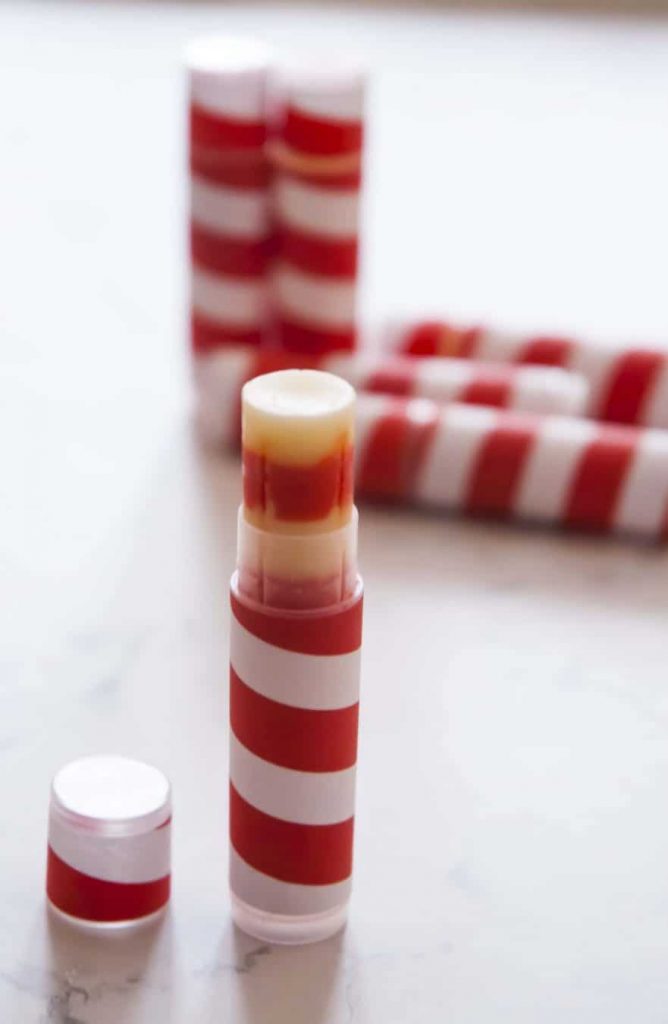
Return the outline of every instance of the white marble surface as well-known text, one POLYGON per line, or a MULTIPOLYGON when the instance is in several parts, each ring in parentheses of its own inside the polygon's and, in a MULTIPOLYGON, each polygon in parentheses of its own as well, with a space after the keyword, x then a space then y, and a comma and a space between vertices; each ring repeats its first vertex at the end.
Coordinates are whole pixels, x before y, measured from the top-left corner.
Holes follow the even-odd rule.
POLYGON ((356 45, 379 71, 374 97, 365 307, 369 315, 404 305, 445 306, 457 313, 655 338, 668 337, 665 275, 668 74, 666 24, 649 21, 344 12, 183 5, 0 3, 0 594, 3 609, 0 636, 0 1020, 5 1024, 423 1024, 537 1024, 664 1024, 668 1017, 668 792, 667 556, 655 549, 363 509, 362 546, 367 595, 355 891, 349 928, 334 940, 303 950, 268 949, 232 930, 225 893, 227 584, 232 565, 238 467, 198 455, 189 430, 184 315, 183 155, 178 53, 187 35, 208 28, 258 29, 280 44, 356 45), (46 917, 43 896, 46 800, 50 775, 67 758, 114 749, 155 761, 169 772, 175 784, 175 895, 168 918, 143 937, 91 940, 46 917))

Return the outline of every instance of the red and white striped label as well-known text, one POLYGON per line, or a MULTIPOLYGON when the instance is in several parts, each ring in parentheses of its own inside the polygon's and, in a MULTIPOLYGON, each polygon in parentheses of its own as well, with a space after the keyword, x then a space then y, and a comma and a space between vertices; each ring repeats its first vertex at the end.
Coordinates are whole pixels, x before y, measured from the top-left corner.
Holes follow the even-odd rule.
POLYGON ((319 913, 342 904, 349 897, 352 859, 362 606, 361 590, 351 602, 335 612, 283 613, 248 605, 233 589, 230 652, 230 882, 233 893, 244 902, 263 911, 292 915, 319 913))
POLYGON ((603 532, 615 530, 660 538, 668 505, 668 440, 663 431, 646 430, 561 417, 539 417, 457 404, 441 408, 424 399, 405 400, 380 396, 363 396, 358 404, 357 488, 368 497, 419 502, 469 513, 533 519, 568 527, 603 532))
POLYGON ((484 328, 454 328, 443 322, 425 322, 406 327, 392 326, 385 333, 385 346, 392 350, 421 356, 446 355, 503 363, 557 367, 573 371, 585 378, 589 386, 588 415, 605 422, 627 425, 644 425, 668 428, 668 352, 657 348, 624 347, 600 341, 505 332, 484 328))
POLYGON ((102 837, 76 829, 57 815, 51 814, 49 824, 47 875, 47 895, 54 906, 73 917, 96 922, 136 920, 155 912, 165 905, 170 896, 170 867, 171 817, 150 832, 138 835, 102 837))

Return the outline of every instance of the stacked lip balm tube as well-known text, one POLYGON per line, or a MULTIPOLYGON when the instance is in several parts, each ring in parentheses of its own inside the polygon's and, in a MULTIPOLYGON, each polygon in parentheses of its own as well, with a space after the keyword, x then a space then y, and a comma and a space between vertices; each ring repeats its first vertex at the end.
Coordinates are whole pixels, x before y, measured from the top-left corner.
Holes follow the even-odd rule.
MULTIPOLYGON (((242 385, 259 374, 303 367, 337 374, 359 390, 357 484, 361 496, 604 532, 616 531, 663 540, 666 534, 668 405, 668 352, 638 347, 621 350, 608 345, 551 336, 531 336, 417 319, 386 325, 375 348, 367 342, 358 350, 357 289, 365 78, 358 69, 272 69, 270 58, 248 46, 218 46, 213 42, 191 53, 189 68, 193 109, 213 104, 226 123, 225 141, 238 138, 242 113, 256 126, 244 159, 254 165, 264 200, 253 223, 257 241, 235 267, 228 248, 193 244, 194 352, 198 428, 211 446, 239 445, 242 385), (206 273, 248 278, 234 291, 221 290, 214 304, 202 300, 200 262, 210 257, 206 273), (254 272, 252 310, 240 300, 254 272), (201 326, 207 312, 216 316, 216 331, 201 326)), ((191 119, 192 168, 201 167, 200 148, 224 137, 203 127, 191 119)), ((206 207, 193 187, 193 221, 206 221, 206 207)), ((229 225, 232 218, 219 195, 219 224, 229 225)), ((203 163, 216 167, 225 158, 210 152, 203 163)))
POLYGON ((284 72, 278 86, 278 115, 271 149, 273 168, 272 194, 276 233, 276 260, 272 277, 272 293, 278 345, 286 350, 307 355, 355 348, 358 265, 359 207, 361 180, 365 78, 361 70, 348 69, 284 72))
POLYGON ((267 332, 269 312, 268 277, 271 248, 270 173, 267 151, 268 126, 267 87, 269 52, 264 46, 251 40, 213 38, 196 41, 186 50, 189 79, 189 121, 191 292, 191 335, 193 352, 198 356, 230 344, 259 345, 267 332))
POLYGON ((422 357, 453 357, 497 362, 504 364, 554 366, 582 374, 590 390, 585 413, 592 418, 622 424, 668 428, 668 349, 635 345, 620 346, 600 341, 498 330, 480 326, 459 326, 445 320, 417 320, 386 324, 381 331, 381 344, 387 351, 422 357))
POLYGON ((191 300, 191 340, 195 358, 231 344, 270 345, 306 355, 353 349, 355 342, 358 272, 359 203, 361 186, 365 74, 356 67, 276 67, 268 49, 250 39, 210 38, 193 42, 186 52, 189 100, 191 300))

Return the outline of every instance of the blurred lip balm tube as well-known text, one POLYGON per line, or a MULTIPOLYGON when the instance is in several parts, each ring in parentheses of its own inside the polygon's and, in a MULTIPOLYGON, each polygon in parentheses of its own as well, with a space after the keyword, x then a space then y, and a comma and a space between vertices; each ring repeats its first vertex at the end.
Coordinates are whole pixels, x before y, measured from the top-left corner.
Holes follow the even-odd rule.
POLYGON ((186 50, 185 62, 188 82, 189 106, 191 307, 191 343, 195 357, 229 344, 260 345, 268 329, 268 277, 271 246, 270 178, 267 151, 268 121, 268 82, 271 54, 262 43, 253 39, 210 36, 193 41, 186 50))
POLYGON ((623 424, 668 428, 668 347, 621 346, 597 340, 503 331, 477 325, 461 326, 442 320, 408 320, 387 324, 381 331, 381 346, 386 350, 417 356, 441 355, 497 362, 561 367, 583 375, 589 384, 589 398, 586 411, 591 418, 623 424))
POLYGON ((604 533, 616 531, 664 541, 668 535, 668 432, 607 424, 560 416, 537 416, 458 404, 440 406, 426 399, 401 399, 369 394, 358 401, 356 483, 360 495, 368 498, 411 503, 469 514, 539 522, 561 527, 604 533))
POLYGON ((438 357, 418 359, 381 353, 338 353, 310 359, 290 353, 249 351, 241 347, 230 347, 199 361, 196 371, 198 398, 202 405, 202 420, 205 438, 209 435, 212 443, 230 443, 239 433, 240 390, 246 381, 264 373, 308 365, 340 376, 359 391, 394 395, 402 397, 426 397, 440 403, 456 402, 513 409, 526 412, 577 416, 583 413, 587 398, 587 386, 583 377, 558 368, 486 364, 463 360, 438 357))

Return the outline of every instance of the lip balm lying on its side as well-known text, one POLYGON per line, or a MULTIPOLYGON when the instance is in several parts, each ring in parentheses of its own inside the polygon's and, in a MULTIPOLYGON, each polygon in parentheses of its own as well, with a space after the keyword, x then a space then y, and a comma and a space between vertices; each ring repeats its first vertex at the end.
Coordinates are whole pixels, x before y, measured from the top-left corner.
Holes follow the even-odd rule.
POLYGON ((352 501, 354 392, 350 385, 331 374, 310 370, 286 370, 258 377, 244 385, 242 401, 243 503, 239 513, 237 570, 231 581, 230 704, 230 882, 233 919, 242 930, 270 942, 305 943, 323 939, 344 926, 351 886, 355 774, 362 614, 362 583, 357 571, 357 513, 352 501))

